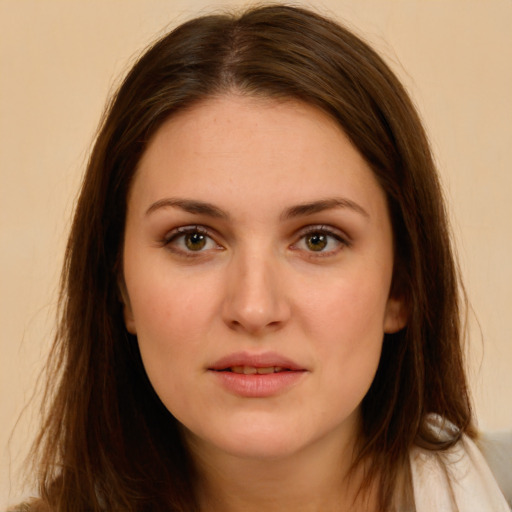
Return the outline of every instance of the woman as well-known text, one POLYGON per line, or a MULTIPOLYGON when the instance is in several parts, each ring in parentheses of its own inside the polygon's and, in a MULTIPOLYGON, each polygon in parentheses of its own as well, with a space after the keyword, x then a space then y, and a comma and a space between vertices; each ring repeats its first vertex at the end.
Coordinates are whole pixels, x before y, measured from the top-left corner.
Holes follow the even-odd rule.
POLYGON ((234 16, 209 16, 185 23, 153 45, 131 70, 107 110, 88 166, 69 241, 63 277, 61 320, 51 360, 54 374, 46 395, 46 418, 34 450, 41 499, 33 506, 47 510, 174 510, 178 511, 285 510, 462 510, 507 510, 505 502, 471 439, 475 436, 462 360, 458 276, 453 257, 442 196, 427 140, 417 115, 401 84, 374 51, 347 30, 305 9, 269 5, 234 16))

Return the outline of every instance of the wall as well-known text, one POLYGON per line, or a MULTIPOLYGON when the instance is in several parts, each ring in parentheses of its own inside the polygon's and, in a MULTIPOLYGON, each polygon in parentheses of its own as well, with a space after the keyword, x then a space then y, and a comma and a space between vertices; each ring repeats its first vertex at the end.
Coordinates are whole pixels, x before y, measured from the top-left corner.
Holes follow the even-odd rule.
MULTIPOLYGON (((10 502, 19 498, 14 476, 37 419, 37 410, 29 405, 8 447, 8 439, 21 410, 31 396, 51 338, 60 264, 74 200, 90 144, 106 97, 141 49, 166 27, 221 5, 215 1, 191 0, 89 0, 85 2, 66 0, 0 0, 0 463, 0 509, 6 504, 11 480, 10 502)), ((474 313, 470 319, 471 380, 479 423, 485 429, 512 428, 512 219, 512 120, 512 1, 508 0, 356 0, 326 0, 314 4, 322 10, 344 20, 378 47, 409 88, 428 127, 450 203, 461 262, 474 313)), ((232 6, 242 2, 222 2, 232 6)))

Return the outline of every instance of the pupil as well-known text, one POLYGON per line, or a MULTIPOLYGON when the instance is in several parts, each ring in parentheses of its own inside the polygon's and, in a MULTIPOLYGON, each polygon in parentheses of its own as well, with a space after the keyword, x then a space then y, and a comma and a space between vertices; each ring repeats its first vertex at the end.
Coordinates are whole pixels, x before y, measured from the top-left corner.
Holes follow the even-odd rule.
POLYGON ((186 235, 185 239, 185 243, 188 249, 195 251, 201 250, 205 246, 206 242, 206 236, 200 233, 194 233, 186 235))
POLYGON ((327 238, 325 235, 321 234, 315 234, 313 235, 312 235, 307 238, 307 242, 308 248, 314 251, 320 251, 324 249, 326 247, 327 243, 327 238))

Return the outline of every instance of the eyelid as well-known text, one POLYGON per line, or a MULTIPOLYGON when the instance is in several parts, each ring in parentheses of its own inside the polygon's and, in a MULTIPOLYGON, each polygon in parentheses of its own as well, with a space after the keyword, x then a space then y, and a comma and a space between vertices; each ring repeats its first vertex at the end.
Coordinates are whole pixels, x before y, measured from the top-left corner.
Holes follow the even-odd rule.
POLYGON ((172 246, 172 243, 180 237, 189 234, 198 233, 207 237, 216 245, 217 250, 225 248, 217 241, 216 233, 208 227, 202 225, 192 224, 193 225, 180 226, 167 232, 164 236, 161 241, 162 246, 167 248, 174 253, 188 257, 198 257, 210 251, 207 250, 201 251, 188 251, 172 246))
MULTIPOLYGON (((297 230, 293 236, 294 241, 289 247, 293 250, 301 250, 308 253, 308 256, 315 257, 323 257, 335 255, 345 247, 350 247, 352 244, 351 238, 342 230, 331 225, 323 224, 316 224, 302 227, 301 229, 297 230), (324 251, 310 251, 297 247, 300 242, 307 236, 312 234, 323 234, 336 240, 341 245, 335 249, 324 251)), ((217 241, 219 237, 215 231, 207 226, 195 224, 177 227, 165 233, 161 241, 161 245, 176 254, 188 257, 199 257, 208 253, 213 250, 223 250, 224 246, 217 241), (204 250, 194 251, 185 250, 171 244, 180 237, 191 233, 198 233, 208 237, 217 247, 204 250)))
POLYGON ((352 244, 351 238, 343 231, 330 225, 322 224, 310 225, 302 228, 296 232, 295 239, 297 240, 289 247, 294 250, 301 250, 297 246, 302 239, 308 235, 315 234, 323 234, 331 237, 341 244, 341 247, 335 250, 325 251, 306 251, 308 256, 317 257, 324 257, 336 254, 345 247, 350 247, 352 244))
POLYGON ((352 242, 348 234, 344 231, 331 225, 325 224, 315 224, 306 226, 298 230, 296 236, 301 237, 313 233, 322 233, 330 235, 343 241, 348 244, 352 242))
POLYGON ((165 234, 162 241, 165 243, 169 243, 173 240, 178 236, 186 234, 195 233, 199 233, 208 236, 213 239, 211 235, 211 231, 204 226, 200 225, 188 225, 184 226, 180 226, 169 231, 165 234))

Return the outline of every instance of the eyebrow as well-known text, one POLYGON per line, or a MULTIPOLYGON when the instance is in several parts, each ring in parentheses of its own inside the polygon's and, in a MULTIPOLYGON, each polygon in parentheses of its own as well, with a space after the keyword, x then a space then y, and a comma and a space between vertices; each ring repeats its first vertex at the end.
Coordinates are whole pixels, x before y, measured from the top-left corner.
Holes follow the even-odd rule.
POLYGON ((361 206, 357 203, 347 198, 328 198, 322 200, 296 205, 285 210, 281 216, 282 219, 285 220, 297 217, 312 215, 327 210, 337 208, 347 208, 367 218, 370 217, 369 213, 361 206))
POLYGON ((228 219, 229 215, 225 212, 211 203, 195 200, 176 198, 167 198, 154 202, 147 210, 145 215, 148 215, 159 209, 167 207, 176 207, 193 214, 200 214, 216 218, 228 219))
MULTIPOLYGON (((345 198, 329 198, 325 199, 296 205, 286 209, 280 216, 281 220, 286 220, 298 217, 312 215, 326 210, 338 208, 347 208, 369 219, 369 213, 361 206, 352 200, 345 198)), ((195 200, 179 198, 164 198, 153 203, 146 211, 146 216, 159 209, 167 207, 177 207, 189 213, 206 215, 214 218, 229 219, 229 214, 211 203, 195 200)))

